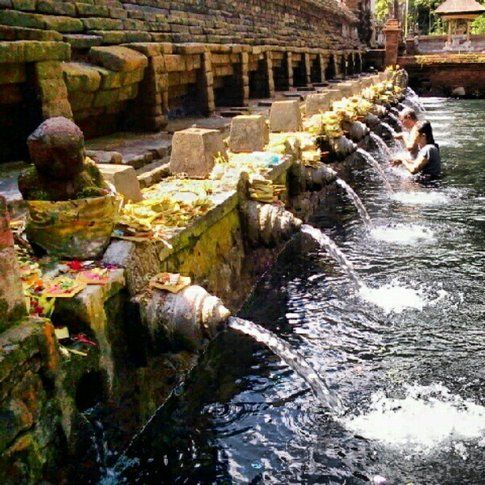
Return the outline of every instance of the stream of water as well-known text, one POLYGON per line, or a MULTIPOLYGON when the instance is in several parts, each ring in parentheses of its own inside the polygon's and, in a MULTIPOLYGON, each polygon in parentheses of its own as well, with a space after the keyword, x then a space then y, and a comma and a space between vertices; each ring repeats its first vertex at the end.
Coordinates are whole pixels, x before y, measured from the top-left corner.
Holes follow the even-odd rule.
POLYGON ((106 483, 283 483, 360 484, 371 483, 435 485, 483 484, 485 473, 485 342, 483 285, 485 281, 485 161, 483 155, 485 116, 485 100, 423 99, 441 151, 445 177, 434 187, 422 187, 408 177, 396 177, 396 192, 391 199, 365 170, 353 172, 348 179, 372 214, 373 228, 364 228, 350 205, 343 203, 339 192, 316 212, 310 227, 304 225, 301 237, 295 238, 256 289, 233 325, 238 331, 226 331, 213 342, 185 386, 154 417, 106 479, 106 483), (336 394, 346 410, 344 415, 328 413, 336 394), (240 333, 262 333, 251 321, 271 331, 256 340, 240 333), (332 243, 339 252, 322 258, 322 248, 332 243), (278 355, 306 366, 302 371, 285 364, 278 355), (313 393, 302 375, 315 373, 313 393), (352 272, 337 258, 343 256, 352 272))
POLYGON ((336 182, 340 187, 344 189, 349 199, 353 204, 357 210, 360 217, 366 227, 370 227, 372 224, 372 222, 366 208, 359 197, 349 184, 341 178, 337 178, 336 182))
POLYGON ((391 193, 394 191, 383 169, 379 163, 370 153, 360 147, 357 151, 364 159, 379 175, 383 181, 387 191, 391 193))

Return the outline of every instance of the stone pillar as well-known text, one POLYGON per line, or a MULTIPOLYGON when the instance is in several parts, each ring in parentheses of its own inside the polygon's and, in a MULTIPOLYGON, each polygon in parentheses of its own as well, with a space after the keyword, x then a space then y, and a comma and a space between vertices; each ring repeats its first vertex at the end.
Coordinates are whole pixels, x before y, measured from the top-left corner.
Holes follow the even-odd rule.
POLYGON ((205 102, 208 115, 214 113, 215 109, 214 81, 214 76, 212 68, 212 55, 210 51, 202 53, 202 62, 203 84, 202 88, 205 94, 205 102))
POLYGON ((240 54, 241 60, 241 72, 242 94, 242 106, 249 106, 249 56, 248 52, 243 52, 240 54))
POLYGON ((62 116, 73 120, 73 113, 68 98, 68 91, 64 80, 61 62, 57 60, 52 61, 42 61, 34 64, 36 82, 41 103, 42 115, 45 120, 51 117, 62 116))
POLYGON ((269 50, 264 53, 265 65, 265 67, 267 75, 268 83, 268 94, 271 99, 275 96, 275 89, 274 74, 273 69, 272 54, 269 50))
POLYGON ((389 19, 386 24, 383 30, 385 37, 385 59, 384 66, 392 66, 397 64, 398 51, 400 35, 401 31, 398 19, 389 19))
POLYGON ((306 84, 309 85, 311 84, 311 65, 310 54, 308 53, 304 53, 303 58, 305 71, 306 79, 306 84))
POLYGON ((333 59, 334 63, 335 79, 343 79, 344 77, 344 73, 342 73, 341 66, 341 60, 340 62, 341 55, 337 54, 334 54, 333 59))
POLYGON ((326 79, 326 75, 325 75, 328 59, 323 54, 319 54, 319 62, 321 74, 320 72, 320 78, 321 82, 324 82, 326 79))
POLYGON ((19 319, 26 314, 26 309, 21 280, 17 261, 15 253, 13 236, 9 226, 9 216, 5 197, 0 196, 0 332, 5 330, 19 319))
POLYGON ((288 82, 288 86, 289 88, 293 87, 294 83, 293 78, 293 66, 292 62, 293 62, 292 56, 292 52, 287 52, 286 55, 287 62, 288 82))
POLYGON ((144 54, 148 59, 148 65, 145 69, 144 76, 139 85, 139 93, 136 100, 133 104, 135 112, 134 122, 140 129, 152 131, 158 131, 168 124, 165 115, 168 106, 168 75, 166 72, 164 55, 172 53, 171 46, 165 44, 155 43, 135 43, 128 46, 132 49, 144 54))

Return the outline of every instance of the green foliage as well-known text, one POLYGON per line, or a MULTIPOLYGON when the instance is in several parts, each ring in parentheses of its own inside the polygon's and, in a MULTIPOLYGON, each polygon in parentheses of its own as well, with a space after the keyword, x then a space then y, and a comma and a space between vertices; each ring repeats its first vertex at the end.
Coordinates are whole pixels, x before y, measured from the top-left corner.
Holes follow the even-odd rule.
POLYGON ((423 35, 437 35, 445 32, 445 28, 441 19, 433 12, 439 5, 443 3, 443 0, 410 0, 409 9, 409 17, 408 21, 411 30, 417 31, 423 35))
POLYGON ((381 21, 382 22, 386 20, 389 14, 391 6, 391 0, 377 0, 375 6, 375 17, 377 21, 381 21))
POLYGON ((472 30, 471 29, 472 34, 485 34, 485 14, 483 14, 474 21, 471 26, 472 30))

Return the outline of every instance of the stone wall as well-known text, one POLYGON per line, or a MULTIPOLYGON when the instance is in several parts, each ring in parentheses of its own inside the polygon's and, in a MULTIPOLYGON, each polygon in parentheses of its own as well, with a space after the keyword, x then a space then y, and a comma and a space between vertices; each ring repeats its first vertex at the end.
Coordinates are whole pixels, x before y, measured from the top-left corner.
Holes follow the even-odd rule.
POLYGON ((420 94, 426 95, 445 96, 455 95, 484 98, 485 94, 485 54, 436 54, 424 56, 406 56, 398 58, 398 63, 408 71, 410 86, 420 94))
POLYGON ((89 138, 124 130, 161 130, 169 117, 210 115, 217 107, 247 105, 249 99, 273 96, 274 91, 323 81, 330 63, 335 64, 335 74, 343 74, 346 62, 353 63, 354 55, 363 51, 355 29, 356 18, 345 5, 333 0, 275 0, 271 1, 183 0, 172 2, 161 0, 85 0, 81 2, 42 0, 0 0, 0 162, 26 158, 25 137, 45 118, 58 115, 73 117, 89 138))
POLYGON ((131 42, 170 42, 237 43, 261 45, 266 44, 312 47, 349 47, 349 39, 342 36, 342 27, 357 20, 345 5, 334 0, 251 0, 247 1, 215 0, 84 0, 80 1, 28 0, 1 0, 0 5, 0 25, 11 27, 0 31, 3 38, 9 35, 9 40, 24 38, 42 40, 63 40, 78 48, 85 48, 97 45, 110 45, 131 42))

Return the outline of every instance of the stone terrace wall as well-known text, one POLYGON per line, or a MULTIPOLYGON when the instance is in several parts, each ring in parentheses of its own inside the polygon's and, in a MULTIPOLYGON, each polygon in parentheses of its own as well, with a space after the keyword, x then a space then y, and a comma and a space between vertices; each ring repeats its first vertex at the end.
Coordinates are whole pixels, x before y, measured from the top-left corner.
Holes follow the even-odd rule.
POLYGON ((314 47, 349 47, 352 40, 342 34, 343 25, 356 22, 356 18, 345 5, 335 0, 179 0, 175 1, 161 0, 85 0, 81 2, 46 0, 0 0, 0 25, 11 27, 0 29, 0 37, 11 35, 12 28, 20 37, 41 40, 64 40, 76 47, 84 47, 132 42, 199 42, 218 43, 269 44, 314 47), (35 33, 21 30, 23 28, 36 29, 35 33))
POLYGON ((243 1, 221 0, 85 0, 81 1, 27 0, 0 0, 0 162, 25 158, 25 139, 44 118, 61 115, 72 118, 80 125, 88 139, 122 130, 160 130, 166 125, 167 117, 210 115, 218 107, 247 105, 250 98, 272 97, 276 91, 323 81, 327 71, 338 77, 345 74, 345 64, 352 73, 363 48, 356 36, 354 15, 338 0, 253 0, 243 1))

